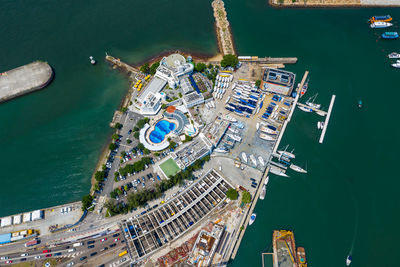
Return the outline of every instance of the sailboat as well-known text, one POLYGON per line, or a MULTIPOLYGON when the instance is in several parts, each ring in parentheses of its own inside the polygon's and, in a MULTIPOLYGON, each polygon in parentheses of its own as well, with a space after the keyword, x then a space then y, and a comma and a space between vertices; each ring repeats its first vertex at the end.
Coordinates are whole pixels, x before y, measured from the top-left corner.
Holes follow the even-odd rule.
POLYGON ((296 165, 292 164, 290 166, 291 169, 297 172, 303 173, 307 173, 307 170, 305 170, 302 168, 296 165))
POLYGON ((348 255, 346 259, 346 266, 349 266, 351 264, 352 260, 352 256, 350 255, 348 255))
POLYGON ((261 165, 264 166, 265 166, 265 164, 264 159, 260 156, 259 155, 258 159, 261 165))
POLYGON ((315 94, 315 95, 311 97, 306 101, 306 105, 310 106, 312 108, 319 109, 321 106, 321 104, 315 104, 314 102, 316 98, 318 95, 319 94, 315 94))
POLYGON ((277 150, 278 154, 285 155, 290 158, 294 159, 295 157, 295 155, 293 153, 294 149, 293 148, 292 152, 290 152, 286 151, 288 147, 288 145, 287 145, 284 150, 278 150, 278 152, 277 150))
POLYGON ((283 169, 279 168, 272 168, 270 169, 271 173, 272 173, 276 175, 285 177, 289 177, 284 171, 283 169))
POLYGON ((298 108, 303 111, 306 112, 313 112, 313 109, 305 106, 300 106, 299 104, 298 108))
POLYGON ((247 159, 248 161, 246 153, 244 152, 243 151, 241 155, 244 162, 247 163, 247 159))

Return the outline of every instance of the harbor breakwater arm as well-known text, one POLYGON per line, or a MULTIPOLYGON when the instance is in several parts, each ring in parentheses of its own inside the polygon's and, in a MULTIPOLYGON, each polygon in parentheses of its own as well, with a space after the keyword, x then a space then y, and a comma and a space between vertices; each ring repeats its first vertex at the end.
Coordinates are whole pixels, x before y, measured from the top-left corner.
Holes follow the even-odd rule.
POLYGON ((304 8, 311 7, 309 8, 320 7, 378 7, 400 7, 400 2, 397 0, 269 0, 269 4, 276 7, 304 8))
POLYGON ((48 85, 51 81, 53 77, 53 71, 51 67, 47 62, 39 61, 34 62, 26 65, 1 73, 0 74, 0 103, 7 101, 12 99, 41 89, 48 85))
POLYGON ((136 73, 139 72, 139 69, 130 65, 126 63, 121 61, 119 58, 114 58, 116 57, 111 56, 106 53, 106 58, 105 56, 106 61, 110 62, 111 63, 116 67, 118 67, 128 72, 136 73))
POLYGON ((224 6, 224 2, 221 0, 213 0, 212 5, 214 11, 214 15, 216 22, 216 34, 218 42, 218 45, 220 52, 223 55, 231 54, 236 55, 232 36, 229 22, 227 18, 227 13, 224 6))

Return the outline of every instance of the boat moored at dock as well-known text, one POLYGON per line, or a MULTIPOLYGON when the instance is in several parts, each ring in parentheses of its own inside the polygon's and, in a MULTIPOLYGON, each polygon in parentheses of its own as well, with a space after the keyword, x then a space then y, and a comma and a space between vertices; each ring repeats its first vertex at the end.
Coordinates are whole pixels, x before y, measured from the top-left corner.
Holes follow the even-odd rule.
POLYGON ((292 164, 290 166, 291 169, 297 172, 302 173, 307 173, 307 170, 305 170, 302 168, 296 165, 292 164))
POLYGON ((395 52, 393 52, 389 54, 388 57, 388 58, 393 59, 400 59, 400 54, 395 52))
POLYGON ((297 250, 297 261, 298 267, 307 267, 307 262, 306 258, 305 249, 302 247, 298 247, 297 250))
POLYGON ((250 218, 249 223, 249 225, 252 225, 254 222, 256 218, 256 214, 254 213, 253 213, 250 218))
POLYGON ((388 22, 392 21, 392 17, 389 15, 384 15, 382 16, 374 16, 370 18, 369 22, 372 23, 379 21, 384 22, 388 22))

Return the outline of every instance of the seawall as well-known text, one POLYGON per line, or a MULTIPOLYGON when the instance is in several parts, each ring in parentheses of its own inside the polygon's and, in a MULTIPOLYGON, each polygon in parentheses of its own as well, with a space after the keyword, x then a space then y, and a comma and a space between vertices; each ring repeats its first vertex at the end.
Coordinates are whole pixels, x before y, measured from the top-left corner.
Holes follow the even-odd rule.
POLYGON ((53 77, 53 71, 51 67, 47 62, 39 61, 34 62, 2 73, 0 73, 0 103, 10 100, 16 97, 24 95, 41 89, 48 85, 51 81, 53 77))

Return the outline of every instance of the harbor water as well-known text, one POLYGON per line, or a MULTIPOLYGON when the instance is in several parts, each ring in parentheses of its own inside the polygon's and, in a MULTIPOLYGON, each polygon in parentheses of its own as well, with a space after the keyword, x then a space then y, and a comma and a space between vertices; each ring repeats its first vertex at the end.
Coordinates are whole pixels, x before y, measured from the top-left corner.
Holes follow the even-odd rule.
MULTIPOLYGON (((278 56, 295 56, 299 58, 298 64, 287 67, 301 77, 306 69, 310 71, 309 90, 302 101, 319 92, 317 100, 327 110, 331 95, 336 94, 336 100, 323 145, 319 144, 318 115, 296 110, 282 141, 282 146, 288 144, 295 149, 295 164, 309 169, 307 175, 287 171, 291 178, 271 176, 264 201, 259 201, 255 210, 258 219, 247 230, 236 258, 229 266, 261 266, 261 251, 270 250, 273 229, 293 229, 297 244, 305 247, 310 266, 344 266, 346 255, 353 253, 353 266, 396 266, 397 226, 399 222, 397 190, 400 184, 395 171, 400 145, 396 103, 399 71, 391 68, 386 55, 399 47, 398 41, 385 41, 378 37, 384 30, 371 30, 365 22, 372 15, 391 14, 394 19, 394 30, 399 30, 400 9, 275 9, 268 6, 265 0, 230 0, 225 2, 237 50, 240 55, 278 56), (361 98, 364 106, 359 110, 357 103, 361 98)), ((217 51, 212 12, 210 2, 164 1, 38 1, 30 3, 8 0, 0 2, 0 16, 2 41, 0 45, 0 72, 40 59, 48 61, 55 70, 55 79, 48 88, 0 105, 0 168, 0 216, 49 206, 80 199, 89 189, 91 176, 100 152, 112 131, 108 125, 128 86, 127 78, 112 69, 103 61, 105 51, 131 63, 139 62, 158 52, 173 49, 213 54, 217 51), (95 66, 90 65, 89 56, 93 56, 99 63, 95 66)))

